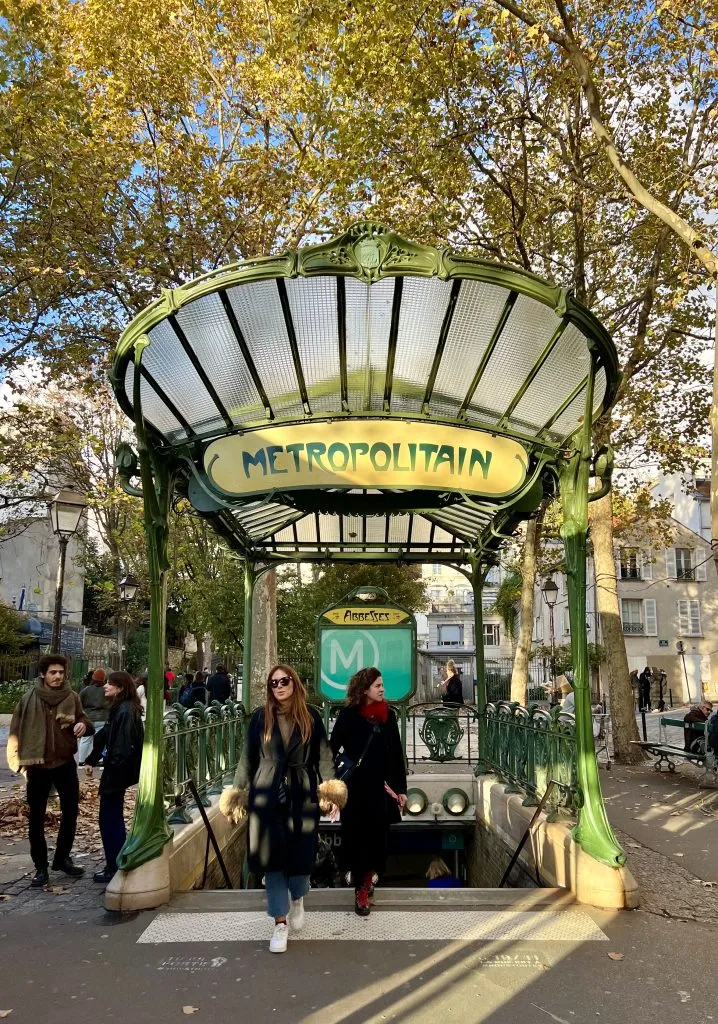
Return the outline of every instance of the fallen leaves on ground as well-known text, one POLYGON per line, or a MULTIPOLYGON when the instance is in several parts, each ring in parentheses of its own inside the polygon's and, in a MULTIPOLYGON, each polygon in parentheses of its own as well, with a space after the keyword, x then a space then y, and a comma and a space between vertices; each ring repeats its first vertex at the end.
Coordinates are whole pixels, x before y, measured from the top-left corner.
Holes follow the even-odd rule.
POLYGON ((624 954, 616 952, 608 952, 607 957, 615 961, 620 961, 624 960, 624 954))
POLYGON ((200 1008, 189 1005, 184 1005, 182 1008, 183 1013, 187 1015, 193 1014, 199 1011, 200 1008))
MULTIPOLYGON (((80 783, 80 799, 75 848, 92 853, 98 853, 103 851, 98 826, 99 804, 99 779, 94 778, 80 783)), ((29 810, 23 793, 17 793, 0 800, 0 834, 3 838, 27 839, 29 810)), ((59 826, 61 815, 58 797, 54 797, 48 803, 45 819, 45 826, 48 831, 56 830, 59 826)), ((131 789, 126 796, 125 807, 126 820, 130 820, 134 809, 135 791, 131 789)))

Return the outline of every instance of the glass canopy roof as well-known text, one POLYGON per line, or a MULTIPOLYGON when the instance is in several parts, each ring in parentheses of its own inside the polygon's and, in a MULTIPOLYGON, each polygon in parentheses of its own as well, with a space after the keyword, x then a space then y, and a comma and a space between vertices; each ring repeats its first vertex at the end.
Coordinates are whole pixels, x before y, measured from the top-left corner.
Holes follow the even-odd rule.
MULTIPOLYGON (((478 547, 494 546, 537 506, 550 483, 546 472, 584 421, 590 397, 593 419, 612 404, 618 380, 616 352, 600 321, 564 291, 523 271, 411 243, 377 224, 363 222, 337 238, 290 253, 232 264, 161 296, 129 325, 119 342, 112 380, 120 404, 134 420, 141 413, 156 451, 175 467, 178 489, 239 551, 256 559, 393 558, 456 561, 478 547), (203 458, 208 445, 224 438, 236 438, 236 456, 250 477, 242 442, 272 437, 272 428, 333 422, 338 438, 360 437, 367 421, 381 421, 389 441, 395 424, 404 424, 404 456, 421 424, 466 428, 462 438, 515 439, 525 471, 510 494, 471 493, 447 454, 450 471, 428 490, 414 473, 414 457, 405 468, 394 453, 394 468, 407 472, 379 487, 346 473, 313 486, 306 474, 290 487, 280 476, 237 494, 219 488, 203 458)), ((338 444, 328 446, 355 457, 362 444, 338 444)), ((374 456, 390 446, 379 441, 369 451, 374 469, 381 468, 374 456)))

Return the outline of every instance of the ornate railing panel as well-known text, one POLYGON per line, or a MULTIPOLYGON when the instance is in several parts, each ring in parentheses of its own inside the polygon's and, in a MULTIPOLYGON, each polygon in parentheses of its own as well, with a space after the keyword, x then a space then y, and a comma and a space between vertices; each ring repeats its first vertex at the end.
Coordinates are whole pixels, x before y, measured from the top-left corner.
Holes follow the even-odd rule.
POLYGON ((580 804, 576 770, 576 749, 574 716, 558 708, 547 709, 532 704, 527 708, 511 701, 487 705, 479 720, 479 771, 494 773, 505 783, 508 792, 525 793, 524 805, 536 805, 548 787, 549 780, 553 779, 561 785, 555 789, 550 799, 549 819, 556 817, 560 811, 574 812, 580 804))
POLYGON ((193 779, 204 806, 209 806, 211 794, 220 793, 225 783, 231 782, 242 751, 246 715, 243 704, 230 700, 222 704, 216 701, 207 706, 197 703, 189 709, 175 703, 165 712, 163 723, 164 745, 163 770, 163 788, 165 801, 169 809, 168 823, 189 823, 192 819, 187 810, 188 779, 193 779))

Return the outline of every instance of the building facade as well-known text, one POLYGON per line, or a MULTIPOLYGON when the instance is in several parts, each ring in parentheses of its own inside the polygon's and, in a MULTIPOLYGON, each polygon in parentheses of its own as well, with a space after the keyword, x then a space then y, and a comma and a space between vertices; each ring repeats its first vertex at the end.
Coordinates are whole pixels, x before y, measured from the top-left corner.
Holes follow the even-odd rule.
MULTIPOLYGON (((617 541, 615 548, 616 571, 620 611, 629 669, 641 672, 647 665, 665 671, 673 703, 694 703, 703 696, 718 696, 718 625, 715 614, 718 607, 718 577, 710 546, 709 490, 707 481, 697 480, 685 489, 679 477, 664 477, 652 489, 655 497, 670 499, 673 511, 667 546, 655 549, 638 533, 629 539, 617 541)), ((566 581, 564 576, 557 574, 554 579, 560 589, 553 613, 555 644, 570 643, 566 581)), ((588 561, 586 633, 590 642, 602 642, 599 619, 596 609, 596 584, 593 563, 588 561)), ((542 600, 539 580, 535 597, 534 643, 545 643, 550 634, 550 611, 542 600)), ((601 687, 607 692, 608 683, 602 668, 601 687)))
MULTIPOLYGON (((36 621, 43 629, 42 635, 37 634, 41 644, 49 643, 56 591, 59 554, 58 538, 54 535, 48 517, 42 516, 29 521, 27 528, 0 541, 0 600, 36 621)), ((82 616, 84 589, 84 570, 80 559, 82 538, 72 536, 68 545, 65 570, 63 598, 63 627, 69 627, 67 640, 73 653, 81 653, 83 644, 82 616)))

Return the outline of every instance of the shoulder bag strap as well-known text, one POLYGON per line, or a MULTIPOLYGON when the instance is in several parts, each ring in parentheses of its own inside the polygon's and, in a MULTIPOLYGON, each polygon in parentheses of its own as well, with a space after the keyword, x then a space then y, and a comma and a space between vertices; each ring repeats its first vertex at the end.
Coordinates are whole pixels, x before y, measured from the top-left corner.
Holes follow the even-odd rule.
POLYGON ((369 748, 374 737, 380 730, 377 725, 373 725, 369 736, 358 760, 355 766, 355 770, 360 766, 369 748))

